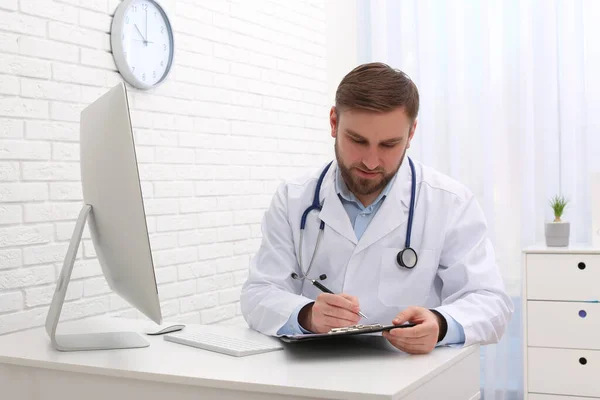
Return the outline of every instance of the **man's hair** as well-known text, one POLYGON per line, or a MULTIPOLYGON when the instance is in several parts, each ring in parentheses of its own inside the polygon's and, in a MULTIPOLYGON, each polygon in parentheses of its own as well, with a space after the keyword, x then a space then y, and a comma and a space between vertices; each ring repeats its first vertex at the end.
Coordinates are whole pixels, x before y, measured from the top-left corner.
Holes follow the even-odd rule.
POLYGON ((385 112, 403 106, 406 113, 412 122, 416 119, 419 108, 419 94, 416 85, 405 73, 380 62, 374 62, 361 65, 355 68, 344 77, 337 88, 335 102, 338 117, 341 112, 350 109, 360 109, 378 112, 385 112))

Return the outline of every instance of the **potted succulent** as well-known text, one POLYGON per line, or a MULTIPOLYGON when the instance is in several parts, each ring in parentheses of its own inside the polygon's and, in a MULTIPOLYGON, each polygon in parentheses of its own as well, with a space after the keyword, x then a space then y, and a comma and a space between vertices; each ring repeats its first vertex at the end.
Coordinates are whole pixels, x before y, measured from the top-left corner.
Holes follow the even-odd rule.
POLYGON ((546 245, 554 247, 563 247, 569 245, 570 227, 570 223, 561 219, 568 202, 562 195, 555 195, 550 201, 550 205, 553 210, 554 216, 554 221, 545 223, 545 231, 546 245))

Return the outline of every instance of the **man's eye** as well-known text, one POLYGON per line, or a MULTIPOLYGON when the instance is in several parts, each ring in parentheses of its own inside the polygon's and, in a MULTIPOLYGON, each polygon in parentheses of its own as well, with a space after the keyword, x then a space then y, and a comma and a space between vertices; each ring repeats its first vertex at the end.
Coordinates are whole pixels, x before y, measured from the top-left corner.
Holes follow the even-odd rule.
POLYGON ((382 144, 383 147, 388 148, 392 148, 397 144, 382 144))
POLYGON ((362 140, 354 138, 351 138, 352 141, 358 144, 363 144, 366 143, 362 140))

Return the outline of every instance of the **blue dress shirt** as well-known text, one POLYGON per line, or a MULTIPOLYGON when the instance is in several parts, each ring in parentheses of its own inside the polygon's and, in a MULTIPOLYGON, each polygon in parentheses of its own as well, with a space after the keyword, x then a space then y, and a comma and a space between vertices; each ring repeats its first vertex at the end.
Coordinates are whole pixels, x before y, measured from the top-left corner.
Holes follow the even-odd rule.
MULTIPOLYGON (((371 205, 365 207, 348 188, 344 181, 338 167, 335 179, 336 190, 341 202, 349 217, 355 233, 358 240, 360 240, 368 225, 380 207, 391 188, 395 180, 397 175, 390 181, 371 205)), ((438 343, 438 346, 454 344, 456 345, 464 343, 464 330, 461 325, 445 312, 439 311, 446 319, 448 326, 447 332, 443 340, 438 343)), ((298 314, 304 306, 303 304, 294 311, 286 323, 277 333, 290 335, 295 334, 312 333, 301 326, 298 321, 298 314)))

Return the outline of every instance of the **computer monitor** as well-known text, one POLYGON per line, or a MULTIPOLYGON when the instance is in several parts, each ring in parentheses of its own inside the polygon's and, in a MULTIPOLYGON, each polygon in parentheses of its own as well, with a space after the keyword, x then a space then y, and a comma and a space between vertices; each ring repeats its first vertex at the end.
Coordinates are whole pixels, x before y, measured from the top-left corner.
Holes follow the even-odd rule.
POLYGON ((114 332, 83 334, 57 335, 56 331, 84 226, 88 221, 91 238, 104 276, 110 288, 147 317, 158 324, 163 323, 147 227, 129 111, 126 87, 122 82, 81 111, 80 126, 80 158, 81 176, 84 204, 76 224, 46 320, 46 330, 55 348, 62 351, 147 347, 150 343, 139 334, 134 332, 114 332))

